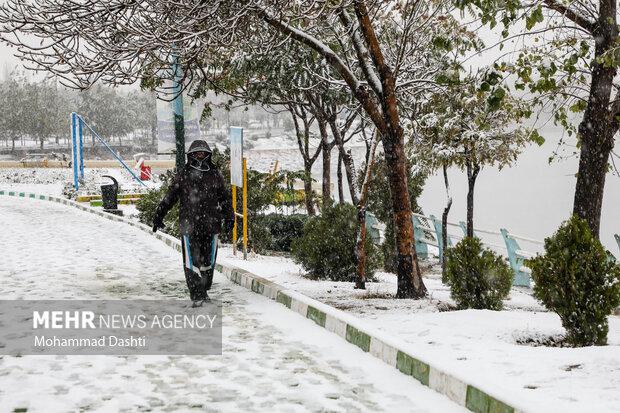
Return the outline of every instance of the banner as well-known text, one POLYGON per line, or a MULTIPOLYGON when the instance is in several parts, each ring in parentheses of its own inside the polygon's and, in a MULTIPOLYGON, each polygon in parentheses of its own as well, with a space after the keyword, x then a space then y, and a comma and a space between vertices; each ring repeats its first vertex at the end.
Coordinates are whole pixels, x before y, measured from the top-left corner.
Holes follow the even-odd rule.
POLYGON ((230 156, 231 178, 231 184, 239 187, 243 187, 243 173, 242 169, 243 147, 243 128, 239 127, 230 127, 229 133, 230 139, 230 156))

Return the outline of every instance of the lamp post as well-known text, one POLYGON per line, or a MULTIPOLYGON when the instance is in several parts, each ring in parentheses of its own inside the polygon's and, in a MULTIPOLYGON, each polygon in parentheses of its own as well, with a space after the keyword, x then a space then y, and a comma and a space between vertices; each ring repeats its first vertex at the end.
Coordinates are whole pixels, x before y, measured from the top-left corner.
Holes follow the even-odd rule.
POLYGON ((178 62, 178 57, 173 55, 173 61, 172 65, 173 73, 173 88, 174 98, 172 104, 174 115, 174 124, 176 148, 176 167, 177 171, 181 170, 184 166, 185 162, 185 137, 184 118, 182 90, 182 70, 178 62))

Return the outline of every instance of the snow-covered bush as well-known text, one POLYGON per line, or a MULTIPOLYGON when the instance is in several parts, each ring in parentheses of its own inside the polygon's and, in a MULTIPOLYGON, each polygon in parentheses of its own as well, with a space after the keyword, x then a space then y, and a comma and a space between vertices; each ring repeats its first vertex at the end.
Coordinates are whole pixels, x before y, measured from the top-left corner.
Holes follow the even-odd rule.
POLYGON ((451 289, 451 296, 456 302, 459 308, 465 308, 501 310, 503 305, 502 300, 508 296, 512 284, 513 274, 505 259, 488 249, 483 247, 481 241, 475 237, 465 237, 456 246, 446 251, 445 278, 451 289))
POLYGON ((608 329, 607 317, 620 303, 620 267, 591 232, 585 220, 574 216, 561 226, 552 237, 545 239, 545 253, 527 261, 527 265, 531 268, 534 282, 534 296, 542 302, 546 307, 559 315, 563 325, 567 332, 566 341, 572 346, 606 345, 608 329))
POLYGON ((304 226, 309 216, 302 214, 294 214, 288 215, 272 213, 265 215, 256 217, 254 221, 259 225, 265 228, 268 232, 270 237, 270 241, 265 248, 274 251, 291 252, 291 244, 294 240, 303 236, 303 232, 304 226))
MULTIPOLYGON (((357 211, 355 207, 349 204, 336 204, 323 210, 322 215, 310 218, 304 227, 304 233, 302 238, 297 239, 292 242, 292 248, 293 258, 307 270, 310 277, 320 279, 328 279, 336 281, 354 281, 356 277, 356 258, 355 253, 357 230, 357 211)), ((365 246, 367 254, 366 267, 366 279, 372 281, 375 271, 380 265, 380 256, 370 237, 367 237, 365 246)))
MULTIPOLYGON (((303 234, 304 225, 307 219, 307 215, 297 214, 288 215, 275 213, 264 215, 258 215, 252 218, 249 222, 249 245, 252 250, 257 253, 264 253, 269 251, 286 252, 291 252, 291 244, 294 239, 300 238, 303 234)), ((240 220, 237 225, 241 225, 240 220)))

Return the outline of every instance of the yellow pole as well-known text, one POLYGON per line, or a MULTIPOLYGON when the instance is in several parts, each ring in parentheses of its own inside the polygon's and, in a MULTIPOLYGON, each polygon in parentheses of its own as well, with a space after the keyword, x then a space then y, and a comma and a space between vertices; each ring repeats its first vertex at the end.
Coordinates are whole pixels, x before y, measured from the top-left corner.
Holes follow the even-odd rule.
POLYGON ((236 246, 237 238, 237 216, 236 205, 237 201, 236 190, 236 186, 232 184, 232 207, 234 211, 234 222, 232 238, 233 242, 233 255, 236 255, 236 250, 237 250, 236 246))
POLYGON ((248 235, 247 228, 247 176, 246 159, 244 156, 242 165, 243 167, 243 256, 244 260, 247 259, 247 233, 248 235))

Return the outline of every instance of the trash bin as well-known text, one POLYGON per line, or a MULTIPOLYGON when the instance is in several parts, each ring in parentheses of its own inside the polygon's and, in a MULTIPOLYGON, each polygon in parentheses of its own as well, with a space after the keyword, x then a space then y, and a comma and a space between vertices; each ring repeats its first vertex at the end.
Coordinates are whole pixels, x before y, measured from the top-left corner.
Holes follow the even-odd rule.
POLYGON ((102 176, 105 177, 110 178, 114 183, 101 185, 102 199, 102 203, 104 211, 119 215, 122 215, 122 211, 118 210, 118 203, 117 199, 119 187, 118 182, 114 177, 107 175, 102 176))

